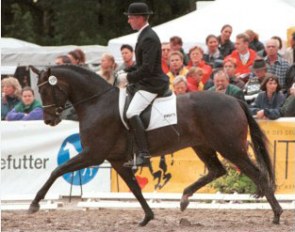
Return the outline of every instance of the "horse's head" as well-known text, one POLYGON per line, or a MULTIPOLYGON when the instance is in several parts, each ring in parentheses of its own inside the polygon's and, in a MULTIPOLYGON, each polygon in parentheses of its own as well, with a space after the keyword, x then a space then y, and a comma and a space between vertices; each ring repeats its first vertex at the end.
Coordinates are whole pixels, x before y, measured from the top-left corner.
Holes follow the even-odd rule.
POLYGON ((43 70, 41 71, 32 66, 30 66, 33 72, 37 74, 38 80, 37 84, 42 101, 43 105, 44 115, 44 122, 49 125, 54 126, 58 124, 61 120, 61 114, 64 109, 66 102, 68 98, 68 87, 66 83, 59 77, 51 74, 51 69, 43 70))

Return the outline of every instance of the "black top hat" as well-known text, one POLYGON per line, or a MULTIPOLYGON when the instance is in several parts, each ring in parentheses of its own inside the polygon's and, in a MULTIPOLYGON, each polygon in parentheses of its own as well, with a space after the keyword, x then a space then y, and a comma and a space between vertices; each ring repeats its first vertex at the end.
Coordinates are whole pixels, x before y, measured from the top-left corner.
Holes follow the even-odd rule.
POLYGON ((256 59, 253 64, 252 69, 255 70, 266 69, 266 63, 264 59, 256 59))
POLYGON ((152 15, 153 13, 153 12, 148 10, 148 6, 144 3, 131 3, 128 8, 128 12, 124 12, 125 15, 152 15))

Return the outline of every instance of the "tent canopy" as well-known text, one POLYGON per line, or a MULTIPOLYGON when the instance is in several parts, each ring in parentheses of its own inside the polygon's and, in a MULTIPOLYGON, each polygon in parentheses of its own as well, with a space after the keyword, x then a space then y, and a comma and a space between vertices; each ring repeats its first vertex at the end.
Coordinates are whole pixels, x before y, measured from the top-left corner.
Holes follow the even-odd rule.
MULTIPOLYGON (((166 23, 153 27, 160 38, 161 42, 168 42, 170 37, 177 35, 181 37, 183 41, 185 50, 188 51, 189 48, 196 44, 205 48, 205 40, 208 35, 211 34, 219 35, 222 26, 229 23, 233 28, 232 38, 233 42, 236 35, 250 29, 259 34, 259 39, 264 42, 274 35, 280 36, 284 42, 287 40, 287 29, 295 25, 295 7, 286 0, 228 0, 216 0, 203 5, 200 9, 166 23)), ((108 47, 111 53, 118 59, 120 59, 120 46, 125 43, 135 46, 137 38, 137 32, 129 35, 109 40, 108 47)))

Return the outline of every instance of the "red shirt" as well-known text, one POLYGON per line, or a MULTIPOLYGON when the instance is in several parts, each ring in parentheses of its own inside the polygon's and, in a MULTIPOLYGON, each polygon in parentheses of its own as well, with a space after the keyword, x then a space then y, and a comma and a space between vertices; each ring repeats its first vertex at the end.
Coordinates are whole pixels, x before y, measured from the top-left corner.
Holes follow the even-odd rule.
MULTIPOLYGON (((206 62, 202 60, 197 66, 194 67, 198 67, 202 69, 203 71, 202 83, 205 84, 209 79, 212 72, 212 69, 210 65, 206 64, 206 62)), ((187 66, 187 69, 189 69, 194 66, 190 60, 187 66)))

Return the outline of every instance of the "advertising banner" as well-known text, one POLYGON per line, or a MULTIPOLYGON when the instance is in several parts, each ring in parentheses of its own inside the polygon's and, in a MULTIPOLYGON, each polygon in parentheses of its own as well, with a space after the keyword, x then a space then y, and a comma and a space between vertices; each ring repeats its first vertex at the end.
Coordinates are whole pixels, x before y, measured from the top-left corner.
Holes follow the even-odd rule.
MULTIPOLYGON (((1 195, 36 194, 48 178, 54 169, 68 160, 72 157, 78 155, 82 151, 80 140, 78 123, 71 121, 62 121, 59 125, 52 127, 45 125, 43 121, 17 121, 11 122, 1 121, 1 195)), ((69 195, 72 185, 72 195, 81 195, 81 187, 84 192, 110 192, 110 169, 108 164, 103 164, 100 166, 87 168, 71 173, 66 174, 58 178, 48 192, 50 194, 69 195)))
MULTIPOLYGON (((151 166, 149 167, 139 169, 136 173, 136 177, 141 187, 144 192, 171 192, 182 193, 185 188, 193 183, 199 178, 206 174, 206 169, 203 163, 199 160, 197 156, 190 147, 162 157, 151 158, 151 166)), ((293 194, 295 193, 295 118, 283 118, 275 121, 267 120, 259 120, 258 122, 262 129, 266 134, 270 142, 270 153, 273 163, 275 171, 277 184, 277 189, 276 193, 293 194)), ((128 192, 129 190, 125 183, 118 177, 116 172, 112 169, 112 192, 128 192)), ((198 190, 198 193, 202 193, 217 192, 208 185, 198 190)), ((250 149, 249 152, 251 159, 253 155, 250 149)))

